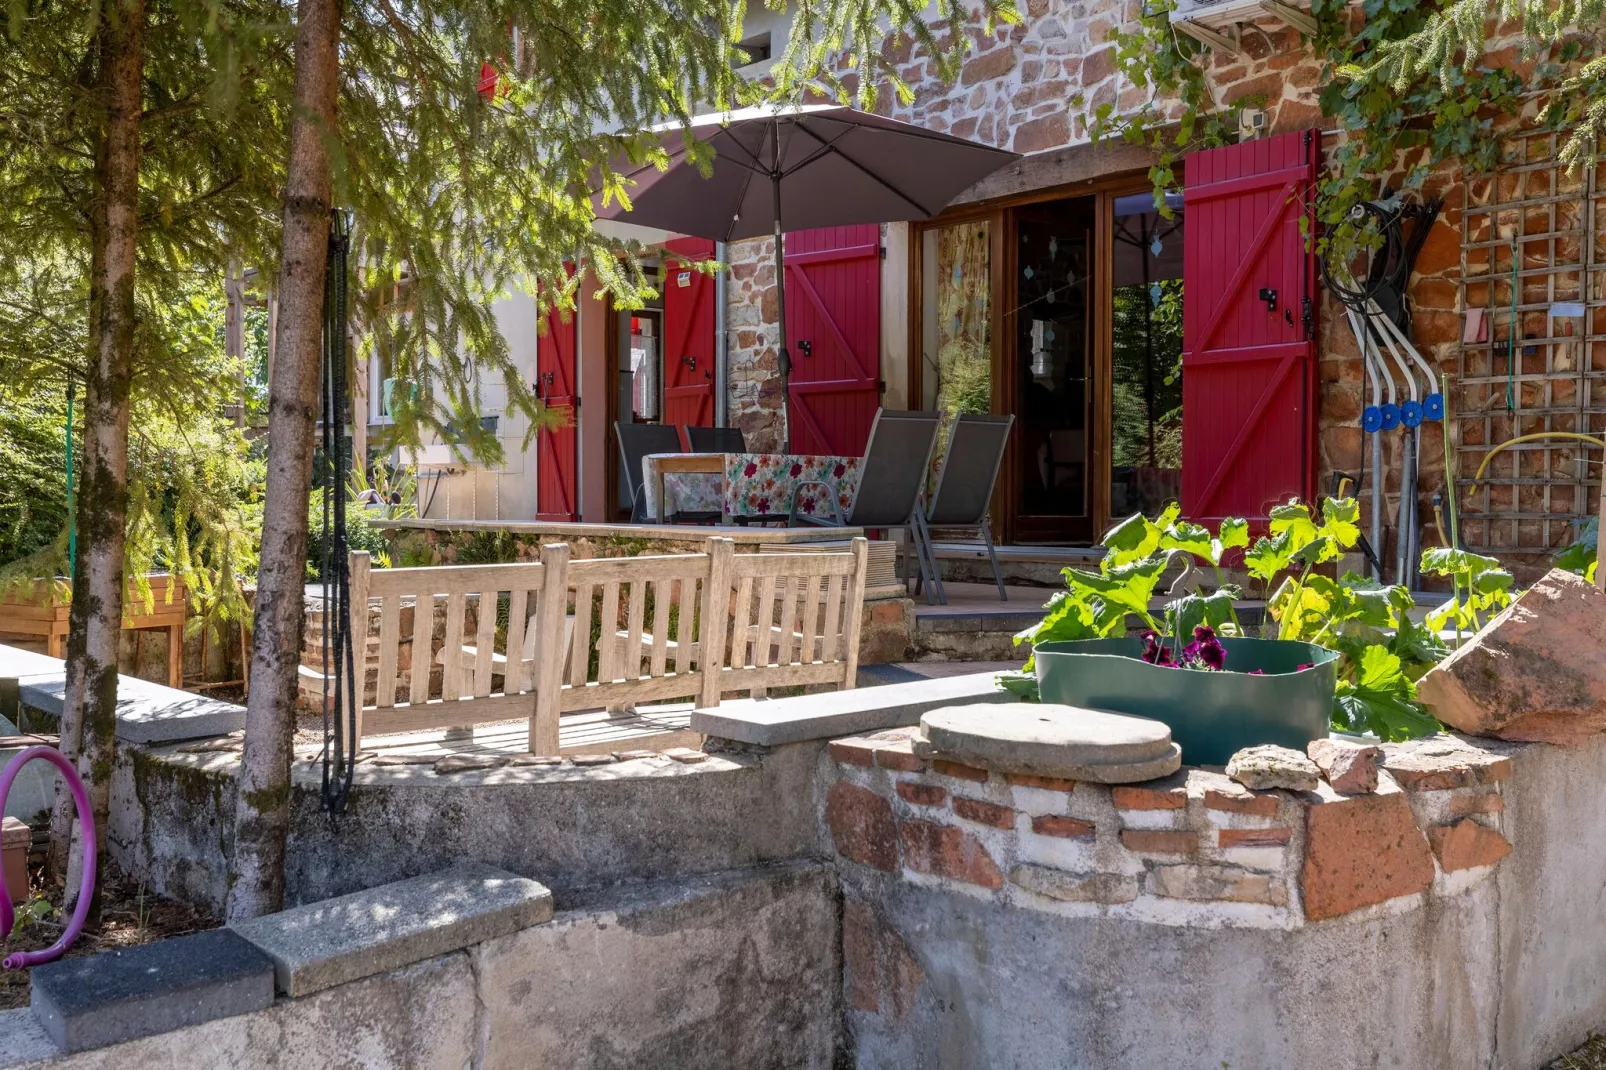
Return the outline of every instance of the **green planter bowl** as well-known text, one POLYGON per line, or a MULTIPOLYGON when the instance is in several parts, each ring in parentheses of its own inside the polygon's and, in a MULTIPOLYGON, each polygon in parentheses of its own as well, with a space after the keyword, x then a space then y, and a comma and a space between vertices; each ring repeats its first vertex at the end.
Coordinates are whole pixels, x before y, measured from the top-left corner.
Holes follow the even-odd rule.
POLYGON ((1338 652, 1303 642, 1247 638, 1222 638, 1228 671, 1197 671, 1153 665, 1141 660, 1142 641, 1134 637, 1077 641, 1053 641, 1036 646, 1034 653, 1041 701, 1145 717, 1165 722, 1182 751, 1182 760, 1189 765, 1224 765, 1234 752, 1249 746, 1276 744, 1303 752, 1310 741, 1328 736, 1334 700, 1338 652), (1314 667, 1296 671, 1304 663, 1314 667))

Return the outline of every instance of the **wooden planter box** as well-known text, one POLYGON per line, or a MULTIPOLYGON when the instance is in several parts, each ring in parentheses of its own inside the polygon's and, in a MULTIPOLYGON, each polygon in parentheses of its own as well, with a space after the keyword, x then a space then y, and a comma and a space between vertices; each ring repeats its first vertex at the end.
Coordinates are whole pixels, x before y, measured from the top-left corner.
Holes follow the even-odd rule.
MULTIPOLYGON (((168 633, 168 686, 181 688, 183 679, 183 632, 187 609, 187 592, 182 581, 164 573, 147 577, 154 602, 147 613, 145 603, 131 583, 125 593, 123 630, 165 629, 168 633), (172 590, 171 602, 167 597, 170 586, 172 590)), ((40 581, 29 595, 13 595, 0 600, 0 636, 21 636, 45 641, 47 655, 57 658, 64 657, 65 640, 69 630, 70 596, 58 599, 52 592, 50 584, 40 581)))

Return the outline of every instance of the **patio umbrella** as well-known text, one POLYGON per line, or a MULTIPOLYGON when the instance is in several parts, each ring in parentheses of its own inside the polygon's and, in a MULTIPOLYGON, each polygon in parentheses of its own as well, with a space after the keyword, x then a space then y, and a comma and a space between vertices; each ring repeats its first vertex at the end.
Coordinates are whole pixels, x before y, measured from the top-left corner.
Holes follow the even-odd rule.
POLYGON ((832 106, 766 106, 696 117, 690 125, 695 137, 711 145, 716 155, 708 178, 688 159, 683 129, 676 123, 659 127, 672 163, 663 172, 651 164, 619 168, 630 182, 631 209, 597 203, 598 218, 630 222, 723 242, 774 234, 779 323, 778 363, 783 383, 783 404, 789 405, 790 362, 786 334, 785 284, 782 231, 933 218, 958 194, 1019 155, 873 114, 832 106))

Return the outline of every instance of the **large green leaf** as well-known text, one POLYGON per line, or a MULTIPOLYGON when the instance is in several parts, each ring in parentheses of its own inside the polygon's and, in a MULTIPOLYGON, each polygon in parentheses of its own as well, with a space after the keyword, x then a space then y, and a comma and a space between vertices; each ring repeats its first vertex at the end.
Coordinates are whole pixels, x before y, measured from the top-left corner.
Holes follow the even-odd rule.
POLYGON ((1271 538, 1261 536, 1246 552, 1244 558, 1245 566, 1250 575, 1265 582, 1269 582, 1276 574, 1286 569, 1292 561, 1288 535, 1284 533, 1271 538))
POLYGON ((1449 649, 1435 632, 1404 617, 1387 645, 1390 652, 1400 658, 1404 674, 1414 682, 1450 653, 1449 649))
POLYGON ((1323 502, 1323 512, 1324 522, 1320 530, 1321 534, 1332 539, 1344 550, 1348 550, 1358 542, 1361 534, 1359 524, 1360 506, 1354 498, 1339 499, 1329 498, 1323 502))
POLYGON ((1212 545, 1211 562, 1215 565, 1219 565, 1226 549, 1246 548, 1249 544, 1249 525, 1245 519, 1228 517, 1222 520, 1218 530, 1218 534, 1212 545))
POLYGON ((995 679, 998 684, 1025 702, 1040 702, 1038 681, 1035 674, 1024 671, 1000 673, 995 679))
POLYGON ((1335 697, 1334 726, 1347 731, 1371 731, 1386 741, 1397 741, 1432 734, 1440 729, 1438 723, 1415 699, 1414 687, 1403 672, 1400 658, 1382 646, 1370 646, 1355 665, 1352 678, 1339 683, 1335 697))
POLYGON ((1291 552, 1296 551, 1317 537, 1318 529, 1311 517, 1309 508, 1296 498, 1273 508, 1269 512, 1269 530, 1273 536, 1288 535, 1291 552))
POLYGON ((1207 595, 1191 594, 1172 601, 1166 605, 1166 616, 1171 625, 1171 633, 1180 642, 1191 641, 1194 627, 1203 624, 1218 629, 1233 619, 1234 600, 1242 594, 1236 586, 1227 585, 1207 595))
POLYGON ((1149 556, 1160 546, 1161 529, 1152 521, 1139 512, 1121 521, 1106 532, 1101 541, 1107 552, 1101 563, 1101 568, 1106 572, 1149 556))
POLYGON ((1164 559, 1148 558, 1112 569, 1105 573, 1094 573, 1078 569, 1067 570, 1073 591, 1085 597, 1095 596, 1127 611, 1147 616, 1152 595, 1165 566, 1164 559))
POLYGON ((1212 564, 1219 563, 1219 555, 1212 554, 1212 538, 1208 529, 1204 526, 1180 520, 1165 530, 1159 542, 1160 549, 1182 551, 1211 560, 1212 564))

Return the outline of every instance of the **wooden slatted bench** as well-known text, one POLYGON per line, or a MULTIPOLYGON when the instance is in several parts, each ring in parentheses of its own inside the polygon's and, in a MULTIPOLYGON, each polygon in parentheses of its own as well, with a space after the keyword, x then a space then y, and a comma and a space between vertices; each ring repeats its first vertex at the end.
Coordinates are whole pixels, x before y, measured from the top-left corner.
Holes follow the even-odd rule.
POLYGON ((359 736, 467 726, 528 718, 531 753, 559 754, 559 718, 597 709, 623 713, 647 703, 689 700, 706 709, 733 692, 761 697, 768 689, 801 686, 854 686, 869 544, 862 538, 836 553, 735 554, 732 540, 715 537, 704 553, 570 560, 567 544, 548 544, 535 563, 374 570, 366 553, 351 555, 352 634, 366 637, 377 612, 378 637, 366 645, 365 675, 372 673, 374 691, 359 712, 359 736), (444 598, 445 628, 439 654, 430 656, 435 605, 444 598), (411 635, 402 635, 403 602, 410 604, 411 635), (402 644, 411 643, 411 669, 400 669, 402 644), (431 663, 441 665, 440 690, 431 689, 431 663))

